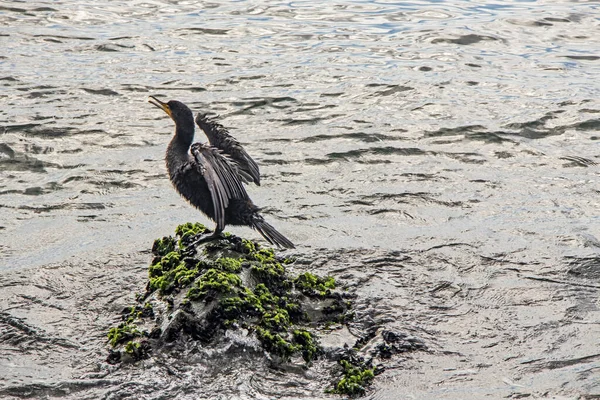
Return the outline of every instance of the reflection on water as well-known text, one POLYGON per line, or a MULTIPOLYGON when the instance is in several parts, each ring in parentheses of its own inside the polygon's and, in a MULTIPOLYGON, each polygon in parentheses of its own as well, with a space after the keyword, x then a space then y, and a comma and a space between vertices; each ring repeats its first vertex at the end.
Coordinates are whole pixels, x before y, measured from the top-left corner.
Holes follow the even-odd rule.
MULTIPOLYGON (((378 392, 377 398, 392 398, 397 392, 433 395, 412 381, 433 382, 441 388, 434 396, 463 397, 458 388, 468 386, 494 396, 516 393, 521 386, 540 392, 570 381, 560 393, 600 393, 587 377, 598 361, 580 364, 577 377, 553 364, 533 365, 525 360, 530 336, 547 344, 532 350, 531 357, 557 359, 594 354, 586 337, 598 337, 597 278, 593 267, 598 255, 598 199, 600 37, 597 4, 538 1, 496 3, 349 1, 334 3, 255 1, 226 2, 138 0, 105 2, 9 1, 0 5, 0 101, 0 269, 16 276, 31 268, 55 280, 50 263, 67 269, 98 262, 94 268, 82 268, 83 281, 93 280, 109 259, 116 266, 133 256, 138 276, 120 290, 138 291, 149 243, 183 221, 203 219, 170 188, 162 158, 173 124, 145 101, 148 94, 185 101, 194 111, 215 112, 261 166, 263 186, 249 188, 251 196, 277 228, 298 245, 300 254, 327 254, 330 271, 344 277, 374 309, 386 307, 386 320, 407 321, 407 307, 425 296, 438 296, 447 316, 419 307, 415 329, 425 330, 433 319, 442 321, 439 333, 425 338, 470 359, 467 367, 433 353, 417 357, 425 364, 443 366, 445 372, 419 370, 427 379, 408 373, 378 392), (391 259, 382 272, 357 255, 367 277, 332 261, 340 249, 366 253, 377 250, 391 259), (480 346, 498 346, 507 341, 514 343, 517 375, 497 358, 498 368, 485 367, 480 346), (466 313, 460 326, 484 324, 496 338, 471 346, 455 344, 483 340, 450 322, 459 313, 466 313), (398 279, 408 267, 396 257, 400 253, 421 254, 411 266, 415 282, 387 287, 385 278, 398 279), (577 319, 581 331, 571 345, 559 344, 551 335, 571 334, 577 319), (513 337, 493 330, 514 319, 513 337), (494 309, 498 323, 483 322, 483 309, 494 309), (544 330, 553 324, 564 326, 564 331, 544 330), (426 269, 424 281, 419 281, 419 268, 426 269), (514 311, 506 304, 515 293, 514 311), (494 375, 508 384, 490 383, 494 375), (485 372, 460 374, 465 368, 485 372), (389 297, 376 294, 389 289, 389 297)), ((61 291, 3 294, 0 337, 17 326, 31 326, 37 333, 51 329, 40 313, 24 314, 14 311, 70 290, 66 282, 61 291)), ((44 364, 34 357, 22 365, 48 385, 74 377, 72 369, 34 370, 44 364)), ((233 393, 256 398, 271 391, 268 374, 233 393)), ((101 354, 98 342, 83 345, 73 332, 58 331, 54 346, 68 340, 101 354)), ((35 396, 34 379, 11 372, 12 384, 35 396)), ((92 296, 90 310, 110 317, 105 303, 92 296)), ((313 388, 284 393, 288 398, 317 396, 313 388)), ((0 376, 16 364, 9 358, 0 358, 0 376)), ((236 228, 233 232, 257 238, 255 232, 236 228)), ((67 310, 84 301, 77 292, 67 310)), ((111 393, 120 393, 118 384, 105 383, 111 393)), ((2 339, 3 349, 14 349, 13 342, 2 339)), ((173 389, 163 395, 185 396, 173 389)), ((213 389, 230 384, 213 381, 213 389)))

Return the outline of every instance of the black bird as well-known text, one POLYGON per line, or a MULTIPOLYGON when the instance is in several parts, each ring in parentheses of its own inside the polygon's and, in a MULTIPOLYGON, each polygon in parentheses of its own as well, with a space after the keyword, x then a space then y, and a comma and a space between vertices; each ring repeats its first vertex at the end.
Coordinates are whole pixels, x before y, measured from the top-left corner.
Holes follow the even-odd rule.
POLYGON ((245 183, 253 182, 260 187, 260 175, 259 168, 255 161, 250 157, 238 141, 234 137, 230 135, 227 129, 214 120, 208 118, 206 114, 198 113, 195 120, 198 127, 202 129, 208 138, 210 145, 219 149, 237 163, 241 176, 245 183))
POLYGON ((259 212, 259 208, 253 204, 242 183, 240 168, 236 162, 222 153, 218 148, 202 143, 192 143, 195 129, 192 111, 184 104, 175 100, 164 103, 150 95, 149 102, 165 111, 175 122, 175 134, 168 146, 166 154, 166 162, 171 182, 179 193, 193 205, 216 223, 215 233, 207 239, 219 237, 226 225, 248 226, 258 231, 269 243, 285 248, 294 248, 294 244, 266 222, 259 212))

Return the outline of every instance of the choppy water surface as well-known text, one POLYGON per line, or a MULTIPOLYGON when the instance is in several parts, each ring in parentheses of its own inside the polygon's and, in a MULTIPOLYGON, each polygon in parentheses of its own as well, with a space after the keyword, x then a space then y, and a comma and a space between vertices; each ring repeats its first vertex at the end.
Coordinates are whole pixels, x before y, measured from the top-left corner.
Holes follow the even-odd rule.
MULTIPOLYGON (((401 359, 377 379, 372 398, 457 398, 600 395, 599 312, 600 269, 598 160, 600 155, 600 9, 596 3, 537 1, 496 3, 351 1, 333 3, 256 1, 221 2, 151 1, 4 1, 0 6, 0 266, 2 273, 0 307, 0 397, 127 398, 322 398, 327 379, 318 370, 284 372, 231 356, 230 363, 213 363, 208 355, 180 360, 156 359, 151 365, 111 370, 105 363, 104 334, 119 312, 143 287, 150 243, 186 220, 204 220, 170 188, 162 157, 172 131, 171 119, 145 101, 150 94, 186 102, 192 109, 216 112, 262 167, 262 185, 248 190, 272 224, 297 244, 304 263, 294 267, 332 274, 356 292, 359 311, 377 326, 410 332, 426 341, 430 350, 401 359)), ((251 230, 233 229, 235 233, 258 238, 251 230)))

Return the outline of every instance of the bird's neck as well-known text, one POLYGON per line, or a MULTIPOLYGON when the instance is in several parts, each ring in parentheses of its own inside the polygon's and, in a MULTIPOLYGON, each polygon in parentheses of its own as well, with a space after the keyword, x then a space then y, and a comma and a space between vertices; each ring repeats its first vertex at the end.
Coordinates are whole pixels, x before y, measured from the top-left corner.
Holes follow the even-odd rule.
POLYGON ((188 136, 178 135, 177 131, 168 146, 165 159, 169 173, 172 177, 176 173, 178 168, 179 168, 189 160, 189 150, 191 143, 193 139, 193 135, 188 136))
POLYGON ((174 139, 178 139, 182 145, 186 145, 188 149, 193 142, 195 128, 193 119, 187 121, 181 121, 176 124, 175 134, 174 139))

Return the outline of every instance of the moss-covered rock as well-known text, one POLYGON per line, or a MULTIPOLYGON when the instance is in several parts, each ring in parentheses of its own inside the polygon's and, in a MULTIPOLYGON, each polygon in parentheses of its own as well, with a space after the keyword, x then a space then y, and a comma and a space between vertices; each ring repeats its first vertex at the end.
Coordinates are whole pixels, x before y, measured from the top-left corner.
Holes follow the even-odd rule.
MULTIPOLYGON (((149 279, 143 299, 150 299, 145 304, 132 307, 123 317, 124 322, 109 332, 110 343, 113 347, 125 343, 123 351, 128 354, 136 353, 140 345, 135 339, 144 336, 156 337, 160 341, 173 341, 186 332, 208 341, 225 330, 245 327, 254 334, 266 350, 285 360, 297 356, 310 363, 319 353, 319 342, 314 330, 325 316, 321 310, 312 325, 305 305, 311 302, 324 301, 321 309, 325 310, 333 304, 340 295, 332 295, 335 284, 333 278, 317 276, 311 273, 305 273, 297 277, 289 276, 283 263, 291 263, 291 258, 279 258, 273 249, 263 247, 255 242, 228 234, 219 239, 192 247, 188 246, 199 236, 211 232, 200 223, 187 223, 176 227, 175 237, 166 237, 156 240, 153 245, 153 260, 148 272, 149 279), (136 327, 135 322, 149 324, 147 308, 152 309, 152 302, 160 302, 163 315, 158 317, 158 322, 142 331, 136 327)), ((330 320, 336 320, 348 311, 345 307, 336 307, 330 320)))
MULTIPOLYGON (((190 338, 198 340, 206 347, 223 339, 228 330, 243 330, 246 335, 253 336, 264 350, 281 362, 293 361, 308 366, 315 360, 332 352, 324 349, 319 338, 321 333, 336 325, 340 326, 352 318, 350 296, 338 288, 338 284, 333 277, 304 272, 296 276, 290 274, 285 267, 294 261, 293 257, 281 257, 272 249, 263 247, 258 243, 229 234, 208 242, 197 245, 193 244, 200 235, 210 234, 209 230, 200 223, 187 223, 177 227, 175 237, 158 238, 153 245, 153 259, 148 271, 146 293, 137 297, 137 304, 124 310, 121 323, 109 331, 108 340, 112 348, 108 362, 138 361, 149 356, 153 348, 169 347, 181 338, 183 344, 190 338)), ((356 362, 356 358, 346 357, 339 361, 342 371, 342 375, 332 392, 354 396, 362 394, 373 379, 375 369, 366 363, 356 362)), ((389 353, 390 345, 382 344, 381 348, 389 353)))

